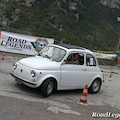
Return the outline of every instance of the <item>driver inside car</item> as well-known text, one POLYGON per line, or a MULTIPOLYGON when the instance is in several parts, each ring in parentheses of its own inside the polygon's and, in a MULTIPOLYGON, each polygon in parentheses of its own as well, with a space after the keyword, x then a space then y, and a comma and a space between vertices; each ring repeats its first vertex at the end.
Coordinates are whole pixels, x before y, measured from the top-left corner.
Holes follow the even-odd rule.
POLYGON ((67 59, 66 64, 79 64, 79 59, 78 61, 79 57, 79 54, 77 53, 72 53, 74 54, 69 55, 67 59))

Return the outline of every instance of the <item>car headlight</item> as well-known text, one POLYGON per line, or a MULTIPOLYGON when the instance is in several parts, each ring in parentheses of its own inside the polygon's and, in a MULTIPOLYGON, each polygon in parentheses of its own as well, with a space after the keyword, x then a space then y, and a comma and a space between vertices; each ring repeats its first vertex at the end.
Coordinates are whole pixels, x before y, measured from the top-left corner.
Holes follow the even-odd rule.
POLYGON ((32 70, 31 72, 31 76, 34 77, 36 76, 36 71, 32 70))
POLYGON ((15 62, 13 65, 14 70, 15 69, 17 68, 17 64, 15 62))

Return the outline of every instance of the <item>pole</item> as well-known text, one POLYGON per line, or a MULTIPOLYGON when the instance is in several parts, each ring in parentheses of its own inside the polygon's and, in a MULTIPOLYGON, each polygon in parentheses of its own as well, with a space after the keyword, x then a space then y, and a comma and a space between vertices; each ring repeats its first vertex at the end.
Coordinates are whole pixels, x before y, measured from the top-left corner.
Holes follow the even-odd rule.
MULTIPOLYGON (((120 43, 120 36, 119 34, 118 46, 117 51, 119 51, 120 43)), ((117 17, 117 21, 120 22, 120 17, 117 17)))
POLYGON ((119 37, 118 46, 117 51, 119 51, 120 43, 120 35, 119 37))

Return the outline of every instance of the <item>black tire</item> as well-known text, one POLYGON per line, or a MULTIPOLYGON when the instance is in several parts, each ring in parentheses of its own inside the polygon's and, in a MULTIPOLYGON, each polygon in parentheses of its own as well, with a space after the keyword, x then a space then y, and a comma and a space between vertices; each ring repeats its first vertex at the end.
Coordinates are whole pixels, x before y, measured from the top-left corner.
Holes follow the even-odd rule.
POLYGON ((98 92, 100 90, 101 86, 101 80, 99 79, 95 79, 92 83, 88 90, 90 94, 91 93, 94 94, 98 92))
POLYGON ((54 85, 55 85, 53 80, 51 79, 46 79, 48 80, 44 81, 41 87, 41 92, 42 96, 47 97, 51 95, 54 89, 54 85))

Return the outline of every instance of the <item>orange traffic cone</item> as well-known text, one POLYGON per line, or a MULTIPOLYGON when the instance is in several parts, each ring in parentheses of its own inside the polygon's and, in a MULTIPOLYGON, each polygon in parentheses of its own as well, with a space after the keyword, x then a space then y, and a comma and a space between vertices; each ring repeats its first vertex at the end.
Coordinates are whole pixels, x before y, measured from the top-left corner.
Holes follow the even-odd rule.
POLYGON ((5 52, 4 50, 2 60, 6 59, 5 58, 5 52))
POLYGON ((85 106, 89 105, 87 103, 87 97, 88 89, 88 85, 86 85, 84 89, 80 99, 79 102, 76 102, 83 105, 87 105, 85 106))

